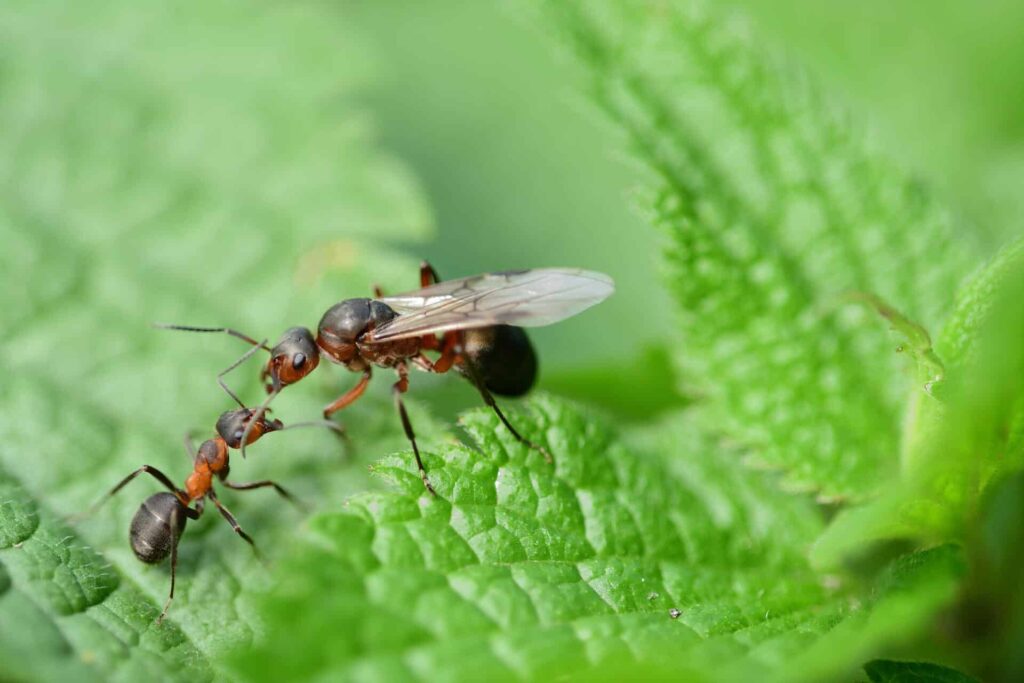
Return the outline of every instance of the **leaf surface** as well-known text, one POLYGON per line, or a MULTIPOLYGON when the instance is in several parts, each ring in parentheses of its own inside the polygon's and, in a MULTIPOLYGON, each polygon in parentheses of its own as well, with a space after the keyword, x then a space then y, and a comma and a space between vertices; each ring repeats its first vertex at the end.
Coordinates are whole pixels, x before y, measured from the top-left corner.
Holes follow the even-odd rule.
POLYGON ((670 286, 682 309, 681 366, 703 396, 708 422, 754 448, 758 464, 783 469, 789 488, 818 491, 825 500, 868 497, 894 472, 908 381, 903 364, 868 312, 851 302, 850 294, 863 291, 880 297, 926 327, 934 326, 948 308, 957 283, 971 263, 971 247, 955 239, 959 224, 917 183, 896 166, 798 69, 756 45, 749 27, 707 3, 539 2, 563 39, 588 69, 587 93, 621 129, 627 147, 649 175, 641 199, 647 215, 667 233, 670 286))
POLYGON ((778 493, 765 475, 733 467, 730 454, 698 431, 665 425, 664 438, 637 437, 643 448, 627 447, 601 420, 559 400, 541 396, 513 417, 526 436, 541 442, 556 455, 554 468, 513 440, 491 414, 477 410, 462 420, 480 451, 456 444, 428 454, 426 461, 439 498, 429 497, 405 458, 378 467, 396 490, 353 497, 344 511, 322 514, 312 520, 310 532, 290 553, 282 576, 303 575, 304 581, 284 581, 260 603, 272 630, 262 645, 234 659, 243 677, 265 681, 287 676, 377 680, 472 680, 484 673, 497 680, 547 678, 570 672, 644 671, 653 676, 682 669, 702 680, 809 679, 851 669, 884 638, 904 639, 951 597, 960 569, 956 551, 944 548, 898 566, 865 603, 844 587, 840 576, 816 574, 802 553, 821 526, 808 503, 778 493))

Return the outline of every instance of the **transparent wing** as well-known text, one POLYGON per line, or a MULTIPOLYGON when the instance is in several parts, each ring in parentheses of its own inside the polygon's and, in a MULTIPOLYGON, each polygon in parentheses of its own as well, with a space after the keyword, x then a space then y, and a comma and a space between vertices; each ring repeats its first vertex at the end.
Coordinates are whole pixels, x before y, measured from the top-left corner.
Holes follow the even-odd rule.
POLYGON ((601 273, 577 269, 556 269, 552 268, 484 274, 435 284, 419 290, 381 299, 401 315, 372 332, 372 341, 384 341, 438 333, 454 329, 467 329, 502 324, 530 327, 547 325, 575 315, 605 299, 614 292, 614 284, 611 278, 601 273))

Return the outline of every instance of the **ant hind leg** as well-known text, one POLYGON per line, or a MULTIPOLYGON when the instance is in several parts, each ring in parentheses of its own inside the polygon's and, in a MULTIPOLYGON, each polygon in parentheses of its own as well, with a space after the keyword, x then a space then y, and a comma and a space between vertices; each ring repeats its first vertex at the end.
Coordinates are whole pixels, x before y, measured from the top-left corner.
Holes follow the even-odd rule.
POLYGON ((553 460, 552 456, 546 448, 522 436, 509 421, 497 404, 493 396, 484 383, 474 363, 466 356, 462 354, 463 365, 471 382, 478 390, 486 405, 492 409, 499 419, 517 441, 538 452, 542 455, 547 463, 552 464, 553 460))

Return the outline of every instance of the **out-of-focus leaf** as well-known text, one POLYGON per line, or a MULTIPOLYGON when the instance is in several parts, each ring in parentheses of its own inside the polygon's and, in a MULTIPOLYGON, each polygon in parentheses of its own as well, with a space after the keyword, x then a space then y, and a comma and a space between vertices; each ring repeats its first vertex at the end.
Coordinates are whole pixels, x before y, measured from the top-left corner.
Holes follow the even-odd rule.
POLYGON ((875 660, 865 665, 864 669, 872 683, 977 683, 977 679, 951 668, 931 663, 884 660, 875 660))
POLYGON ((622 129, 628 146, 651 174, 648 213, 670 236, 671 287, 682 307, 685 337, 679 358, 688 376, 705 395, 708 420, 755 449, 763 465, 785 469, 790 488, 818 490, 824 499, 870 496, 894 471, 907 381, 890 343, 875 330, 867 312, 845 302, 850 291, 872 292, 928 328, 938 322, 970 260, 970 249, 954 242, 957 226, 949 214, 879 151, 799 72, 756 47, 746 27, 698 1, 679 4, 599 2, 582 4, 543 3, 567 42, 590 69, 588 89, 595 100, 622 129))
POLYGON ((815 545, 814 560, 828 565, 870 540, 898 537, 962 539, 967 530, 963 526, 977 515, 980 500, 987 487, 1024 466, 1024 330, 1024 315, 1019 302, 1024 299, 1024 240, 1011 244, 967 282, 958 297, 956 308, 937 339, 936 351, 946 367, 946 379, 934 386, 933 395, 915 391, 916 404, 905 429, 903 476, 887 487, 876 501, 842 512, 815 545))
MULTIPOLYGON (((152 330, 151 321, 235 326, 256 336, 274 338, 291 324, 312 324, 337 299, 368 293, 374 280, 391 289, 414 287, 417 260, 376 244, 377 237, 413 241, 429 236, 433 221, 422 194, 403 165, 375 150, 366 118, 352 103, 353 91, 369 74, 357 41, 329 7, 307 2, 62 3, 14 1, 0 8, 0 280, 0 469, 0 678, 48 680, 208 680, 226 650, 252 639, 261 628, 245 597, 266 585, 267 573, 215 513, 189 526, 182 542, 176 599, 163 626, 154 623, 168 593, 168 569, 139 564, 127 546, 128 525, 139 503, 158 488, 148 477, 134 482, 92 518, 72 528, 60 519, 82 510, 142 463, 156 465, 180 483, 189 470, 181 435, 190 428, 209 435, 219 413, 233 406, 213 378, 245 349, 227 336, 186 335, 152 330)), ((328 505, 369 484, 364 468, 346 461, 340 444, 328 434, 308 430, 275 435, 253 447, 249 461, 232 463, 239 480, 274 477, 314 503, 328 505)), ((222 496, 269 557, 301 521, 301 513, 264 492, 222 496)), ((349 417, 356 458, 391 450, 405 442, 391 404, 375 392, 349 417)), ((329 367, 274 405, 285 423, 318 416, 323 404, 347 388, 347 380, 329 367)), ((260 398, 254 363, 229 378, 251 403, 260 398)), ((415 399, 409 407, 426 446, 436 433, 415 399)))

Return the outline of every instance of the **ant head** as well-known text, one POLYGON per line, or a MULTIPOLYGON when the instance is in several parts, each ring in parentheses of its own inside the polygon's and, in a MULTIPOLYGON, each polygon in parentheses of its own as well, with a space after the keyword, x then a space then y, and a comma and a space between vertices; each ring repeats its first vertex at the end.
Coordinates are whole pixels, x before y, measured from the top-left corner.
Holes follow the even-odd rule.
MULTIPOLYGON (((222 413, 216 424, 216 430, 218 434, 225 442, 229 448, 240 448, 247 428, 256 410, 249 408, 240 408, 222 413)), ((283 429, 284 425, 279 419, 268 420, 265 413, 251 427, 245 442, 247 446, 254 442, 267 433, 283 429)))
POLYGON ((268 391, 297 382, 314 370, 320 361, 319 350, 310 330, 303 327, 294 327, 287 330, 271 351, 271 357, 262 375, 265 380, 268 376, 271 381, 268 391))

